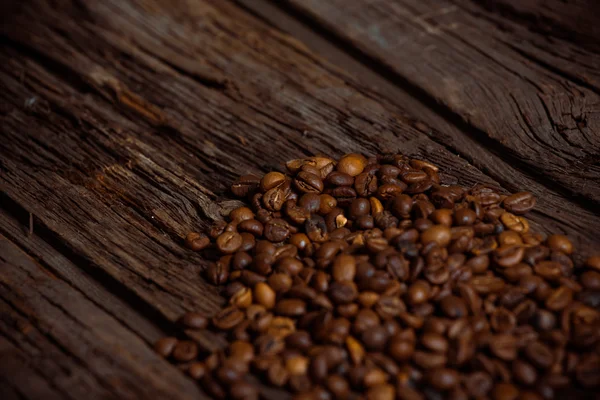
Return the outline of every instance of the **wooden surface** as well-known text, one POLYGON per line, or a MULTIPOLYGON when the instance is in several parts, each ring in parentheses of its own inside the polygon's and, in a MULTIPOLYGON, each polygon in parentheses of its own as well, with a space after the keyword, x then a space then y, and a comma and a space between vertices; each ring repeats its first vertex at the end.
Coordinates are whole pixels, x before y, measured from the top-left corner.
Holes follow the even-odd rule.
MULTIPOLYGON (((181 333, 173 322, 187 309, 213 314, 222 304, 217 289, 202 280, 203 259, 181 247, 181 239, 189 230, 202 228, 234 206, 225 190, 235 175, 281 168, 282 161, 308 154, 395 151, 418 155, 440 165, 445 182, 469 185, 483 181, 510 191, 527 189, 539 196, 538 208, 531 216, 538 230, 570 234, 584 256, 600 248, 599 61, 593 41, 596 27, 583 15, 581 24, 572 24, 558 2, 487 1, 485 8, 466 1, 353 1, 351 6, 335 7, 337 1, 297 0, 282 4, 259 0, 219 1, 30 0, 5 6, 0 27, 0 182, 2 186, 0 221, 0 398, 148 398, 150 393, 163 398, 200 398, 202 393, 190 379, 152 353, 151 343, 163 334, 181 333), (28 233, 30 212, 33 217, 33 235, 28 233)), ((193 337, 206 348, 219 347, 219 338, 204 332, 193 337)))

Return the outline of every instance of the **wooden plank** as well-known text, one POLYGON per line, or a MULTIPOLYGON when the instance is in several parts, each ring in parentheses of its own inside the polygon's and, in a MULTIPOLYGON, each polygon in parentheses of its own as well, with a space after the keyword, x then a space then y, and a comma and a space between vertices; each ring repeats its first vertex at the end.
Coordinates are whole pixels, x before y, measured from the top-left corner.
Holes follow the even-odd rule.
MULTIPOLYGON (((558 65, 551 68, 544 62, 540 62, 514 45, 530 35, 520 36, 527 29, 510 21, 504 21, 502 31, 494 21, 480 17, 487 11, 480 9, 477 15, 471 9, 477 6, 468 1, 406 0, 397 1, 379 0, 349 3, 345 1, 288 0, 295 8, 304 12, 355 47, 395 72, 397 77, 472 126, 478 139, 494 150, 497 155, 518 166, 548 185, 557 185, 575 197, 580 197, 590 209, 596 209, 600 203, 600 168, 597 164, 600 146, 600 119, 597 109, 599 99, 597 87, 569 77, 558 65)), ((587 69, 598 70, 598 57, 589 55, 593 62, 587 69)), ((561 41, 537 34, 539 41, 561 41)), ((574 52, 571 43, 563 43, 574 52)))
POLYGON ((100 309, 81 292, 51 273, 3 236, 0 236, 0 323, 1 375, 11 389, 26 398, 87 398, 91 399, 114 398, 140 399, 154 397, 178 399, 183 398, 191 399, 203 397, 197 386, 174 367, 154 353, 151 346, 124 326, 111 315, 100 309))

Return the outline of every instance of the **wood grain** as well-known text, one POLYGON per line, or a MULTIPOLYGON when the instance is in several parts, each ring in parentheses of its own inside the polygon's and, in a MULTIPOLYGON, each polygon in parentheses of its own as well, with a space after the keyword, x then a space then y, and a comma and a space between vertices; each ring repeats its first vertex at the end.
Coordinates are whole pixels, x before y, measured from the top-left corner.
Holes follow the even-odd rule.
MULTIPOLYGON (((537 47, 534 55, 527 51, 537 43, 528 41, 535 34, 538 42, 546 40, 547 49, 556 41, 573 52, 578 51, 572 44, 530 32, 519 24, 503 19, 501 25, 494 21, 494 15, 469 1, 427 1, 409 0, 395 1, 377 0, 349 5, 345 1, 288 0, 295 8, 304 12, 361 51, 392 70, 409 86, 413 87, 474 128, 478 139, 497 154, 548 185, 562 188, 572 196, 581 197, 595 211, 600 201, 600 167, 597 163, 600 153, 600 118, 597 112, 598 92, 596 87, 579 79, 571 79, 566 60, 555 65, 551 61, 560 57, 537 47)), ((586 54, 587 66, 582 69, 582 74, 592 69, 596 76, 599 64, 597 56, 586 54)))
POLYGON ((0 355, 0 373, 7 386, 24 398, 39 399, 67 398, 72 399, 100 399, 107 398, 140 399, 154 397, 178 399, 203 397, 196 385, 167 362, 154 353, 150 345, 127 329, 111 315, 103 311, 83 294, 42 266, 4 237, 0 236, 0 355))

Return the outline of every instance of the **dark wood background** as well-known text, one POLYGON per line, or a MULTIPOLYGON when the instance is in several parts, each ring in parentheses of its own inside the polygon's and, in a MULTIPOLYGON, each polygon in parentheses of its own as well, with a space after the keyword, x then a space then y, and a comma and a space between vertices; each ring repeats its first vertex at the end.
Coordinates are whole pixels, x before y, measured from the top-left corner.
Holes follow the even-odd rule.
MULTIPOLYGON (((151 344, 164 334, 181 334, 173 322, 188 309, 212 314, 222 305, 218 290, 201 279, 202 259, 180 246, 186 232, 204 228, 236 204, 227 198, 227 187, 238 174, 280 169, 286 159, 321 153, 336 156, 353 150, 369 154, 391 150, 422 157, 442 166, 444 182, 468 185, 483 181, 508 191, 529 190, 539 198, 537 210, 530 215, 536 230, 570 235, 582 257, 600 250, 600 4, 592 0, 285 0, 136 0, 7 0, 0 11, 0 399, 199 398, 203 395, 193 381, 153 353, 151 344)), ((216 348, 222 342, 207 332, 191 336, 207 348, 216 348)))

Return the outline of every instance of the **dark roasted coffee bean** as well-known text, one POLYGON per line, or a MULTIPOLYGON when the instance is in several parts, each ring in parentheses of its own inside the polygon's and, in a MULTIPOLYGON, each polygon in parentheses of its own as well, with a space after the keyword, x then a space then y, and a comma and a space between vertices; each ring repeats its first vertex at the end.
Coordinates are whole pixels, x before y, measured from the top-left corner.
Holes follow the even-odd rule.
POLYGON ((512 362, 512 366, 513 376, 516 381, 525 385, 531 385, 536 382, 537 377, 537 373, 534 367, 530 364, 524 361, 518 359, 512 362))
POLYGON ((210 239, 204 234, 199 233, 195 232, 191 232, 186 235, 185 243, 188 248, 194 251, 199 251, 204 249, 210 245, 210 239))
POLYGON ((531 193, 527 192, 520 192, 509 196, 505 198, 502 204, 505 209, 513 214, 522 215, 528 212, 533 209, 536 203, 536 199, 531 193))
POLYGON ((238 224, 237 228, 239 232, 247 232, 252 234, 258 237, 262 236, 264 228, 263 224, 259 221, 255 219, 250 219, 242 221, 238 224))
POLYGON ((212 322, 215 327, 220 330, 230 330, 238 324, 243 321, 244 317, 244 313, 235 307, 227 307, 219 312, 213 317, 212 322))
POLYGON ((443 298, 440 303, 441 310, 443 311, 445 315, 451 318, 460 318, 466 316, 468 313, 467 307, 465 301, 459 297, 450 295, 443 298))
POLYGON ((203 315, 199 313, 193 312, 188 312, 181 317, 179 321, 185 328, 196 329, 204 329, 208 327, 209 322, 208 318, 203 315))
POLYGON ((332 301, 336 304, 347 304, 352 302, 356 299, 358 295, 358 291, 355 282, 343 281, 338 281, 331 284, 328 291, 328 295, 332 301))
POLYGON ((173 350, 171 356, 172 354, 173 359, 179 362, 186 362, 194 360, 198 354, 198 348, 197 344, 191 341, 179 341, 175 346, 173 350))
POLYGON ((481 398, 485 396, 492 390, 493 384, 493 380, 491 376, 485 372, 479 371, 470 374, 465 377, 464 380, 465 387, 469 395, 473 398, 481 398))
POLYGON ((243 240, 240 234, 236 232, 224 232, 217 238, 216 243, 217 247, 222 253, 229 254, 236 252, 241 246, 243 240))
POLYGON ((215 263, 210 263, 207 268, 205 272, 206 276, 209 281, 215 285, 220 285, 226 282, 228 278, 229 274, 229 268, 228 264, 222 261, 218 261, 215 263))
POLYGON ((300 192, 305 193, 321 193, 325 185, 319 176, 309 172, 301 171, 296 176, 294 180, 294 185, 300 192))
POLYGON ((354 186, 355 190, 358 195, 364 197, 368 197, 374 194, 377 190, 378 186, 378 182, 377 177, 371 174, 367 173, 362 173, 355 177, 354 186))
POLYGON ((290 230, 289 225, 285 220, 279 219, 273 219, 266 223, 264 230, 264 235, 269 241, 274 242, 281 242, 288 238, 290 234, 290 230))
POLYGON ((275 313, 286 316, 295 317, 300 316, 306 313, 306 305, 305 301, 297 299, 283 299, 276 303, 275 309, 275 313))
POLYGON ((175 347, 178 343, 177 339, 173 337, 166 337, 158 340, 154 345, 154 350, 161 356, 165 358, 169 357, 172 353, 175 347))
POLYGON ((305 225, 305 231, 309 239, 314 242, 320 243, 324 242, 328 239, 328 235, 327 226, 323 217, 314 214, 311 218, 307 219, 305 225))
POLYGON ((231 262, 231 268, 234 270, 242 270, 249 266, 252 262, 252 258, 247 252, 241 251, 237 251, 234 255, 231 262))
POLYGON ((547 369, 552 365, 554 356, 551 350, 547 346, 540 342, 533 342, 524 347, 524 352, 526 357, 531 363, 539 368, 543 369, 547 369))
POLYGON ((499 358, 505 360, 513 360, 517 357, 518 344, 516 339, 514 336, 506 334, 497 335, 490 339, 489 345, 492 353, 499 358))
POLYGON ((327 176, 326 181, 327 185, 338 186, 351 186, 355 183, 355 178, 347 174, 338 171, 334 171, 327 176))
POLYGON ((231 185, 231 190, 234 195, 238 197, 246 197, 250 194, 254 192, 258 187, 260 182, 260 178, 254 175, 250 174, 251 175, 246 175, 242 176, 235 182, 231 185))
POLYGON ((349 210, 349 214, 350 218, 355 219, 362 216, 370 214, 370 203, 367 199, 363 198, 357 198, 352 201, 349 210))
POLYGON ((445 391, 454 388, 459 382, 460 377, 457 371, 452 369, 444 368, 436 368, 428 371, 426 376, 428 383, 432 385, 434 388, 445 391))

